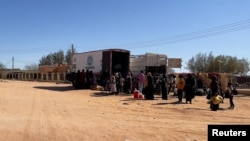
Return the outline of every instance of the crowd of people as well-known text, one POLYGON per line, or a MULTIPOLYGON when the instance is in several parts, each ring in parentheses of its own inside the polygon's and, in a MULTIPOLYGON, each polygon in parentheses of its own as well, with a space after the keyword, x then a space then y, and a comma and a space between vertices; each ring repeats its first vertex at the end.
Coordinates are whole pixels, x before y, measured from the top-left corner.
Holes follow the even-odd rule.
POLYGON ((81 71, 79 70, 75 73, 76 72, 69 73, 66 75, 66 79, 71 82, 72 82, 72 84, 75 89, 90 89, 92 87, 96 86, 98 84, 98 80, 96 79, 98 79, 94 73, 92 71, 88 70, 85 71, 83 68, 81 71))
MULTIPOLYGON (((211 110, 216 110, 219 108, 219 104, 224 102, 222 101, 225 97, 225 93, 221 91, 218 81, 216 76, 212 76, 211 79, 212 80, 210 86, 207 87, 211 92, 207 92, 207 88, 203 85, 203 82, 200 77, 189 73, 185 75, 179 74, 177 78, 174 74, 159 74, 155 75, 150 72, 145 73, 142 71, 135 75, 129 72, 124 75, 120 73, 115 73, 111 76, 103 78, 99 78, 95 76, 92 71, 87 70, 83 70, 71 75, 72 83, 75 88, 89 88, 94 87, 99 84, 103 86, 104 90, 108 91, 112 94, 118 95, 119 94, 132 94, 136 89, 143 95, 145 100, 154 100, 154 95, 156 94, 161 95, 162 99, 167 100, 171 91, 173 91, 175 96, 178 98, 178 103, 182 103, 184 98, 187 105, 188 103, 192 104, 192 101, 196 94, 198 89, 202 89, 203 93, 207 93, 207 98, 210 100, 210 106, 211 110), (217 99, 217 103, 213 102, 217 99)), ((234 109, 234 105, 233 98, 235 89, 229 81, 228 85, 227 94, 229 99, 230 105, 230 109, 234 109)))
POLYGON ((110 80, 107 80, 105 87, 105 90, 109 90, 111 94, 130 94, 137 90, 141 93, 143 94, 145 99, 149 99, 153 100, 154 99, 154 95, 157 94, 162 95, 162 99, 167 99, 167 95, 169 91, 166 89, 169 87, 167 78, 168 78, 165 74, 159 75, 152 75, 151 72, 147 72, 145 75, 143 71, 140 71, 138 74, 134 75, 131 73, 127 73, 126 77, 119 73, 116 73, 112 75, 110 80))

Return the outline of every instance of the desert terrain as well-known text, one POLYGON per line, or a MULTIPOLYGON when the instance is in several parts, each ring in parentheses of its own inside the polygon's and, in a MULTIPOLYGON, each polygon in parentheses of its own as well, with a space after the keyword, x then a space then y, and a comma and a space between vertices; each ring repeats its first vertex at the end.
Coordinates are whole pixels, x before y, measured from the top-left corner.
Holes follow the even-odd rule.
POLYGON ((224 103, 220 104, 220 110, 216 111, 210 111, 208 102, 205 96, 196 96, 193 101, 193 104, 186 104, 184 99, 182 104, 177 104, 177 98, 170 95, 170 99, 166 100, 162 100, 160 95, 155 95, 155 100, 135 100, 132 94, 112 95, 104 92, 93 90, 74 90, 70 84, 47 82, 36 82, 5 80, 1 80, 0 85, 0 141, 11 141, 207 141, 207 126, 210 124, 250 124, 250 97, 245 95, 240 94, 234 97, 235 107, 234 111, 229 109, 229 99, 225 99, 224 103))

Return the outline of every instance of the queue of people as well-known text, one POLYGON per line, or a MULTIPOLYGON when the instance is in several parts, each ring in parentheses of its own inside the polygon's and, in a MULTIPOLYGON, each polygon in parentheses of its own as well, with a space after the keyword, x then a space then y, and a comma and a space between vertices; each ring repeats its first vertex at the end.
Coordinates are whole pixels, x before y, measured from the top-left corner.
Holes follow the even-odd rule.
MULTIPOLYGON (((105 79, 104 86, 105 90, 109 90, 111 94, 132 94, 136 89, 140 93, 144 95, 144 100, 154 100, 154 95, 156 94, 161 95, 162 99, 165 100, 169 99, 169 95, 171 91, 175 91, 173 96, 177 96, 178 100, 177 103, 182 103, 184 97, 186 103, 192 104, 192 101, 196 94, 196 90, 199 89, 205 88, 202 81, 200 77, 196 77, 191 74, 183 75, 179 74, 177 78, 174 74, 167 75, 167 74, 154 75, 149 72, 145 74, 142 70, 138 74, 134 75, 129 72, 123 76, 121 73, 116 73, 111 76, 110 79, 105 79)), ((221 91, 220 84, 218 81, 216 76, 212 76, 210 85, 208 87, 210 91, 209 93, 206 88, 203 93, 206 93, 209 100, 211 110, 215 111, 219 109, 219 104, 223 102, 225 94, 221 91)), ((73 75, 75 77, 72 82, 74 87, 77 89, 80 88, 90 88, 98 84, 98 80, 96 76, 92 72, 88 70, 82 70, 73 75)), ((238 91, 231 85, 233 84, 229 82, 227 86, 227 93, 229 100, 230 105, 229 109, 234 109, 235 107, 233 100, 234 95, 238 91)))
POLYGON ((85 71, 83 68, 81 71, 79 69, 75 74, 75 72, 68 74, 67 73, 66 79, 72 82, 74 88, 77 89, 88 89, 96 85, 97 85, 97 78, 93 72, 88 70, 85 71))
MULTIPOLYGON (((172 86, 173 87, 177 90, 176 95, 178 98, 178 103, 182 103, 183 97, 185 97, 185 100, 186 104, 188 103, 192 104, 192 101, 196 94, 198 88, 199 89, 204 89, 204 93, 208 94, 208 93, 200 77, 197 77, 191 74, 189 74, 185 75, 185 77, 181 74, 179 74, 177 79, 176 80, 172 73, 170 76, 165 75, 161 75, 158 79, 157 81, 153 81, 153 77, 154 78, 150 72, 146 72, 148 74, 144 75, 145 79, 143 85, 143 89, 139 91, 144 95, 146 100, 153 100, 154 98, 154 94, 159 91, 155 90, 154 89, 154 85, 156 90, 158 88, 157 84, 161 83, 160 92, 162 96, 162 99, 168 99, 168 95, 172 86), (153 83, 156 82, 155 84, 153 83)), ((210 102, 210 106, 211 110, 215 111, 219 109, 219 104, 224 102, 225 95, 221 88, 221 84, 218 81, 216 76, 212 76, 210 85, 208 87, 210 91, 211 95, 210 102)), ((227 88, 228 96, 230 105, 229 109, 234 109, 235 107, 233 100, 234 95, 237 94, 237 90, 231 85, 233 84, 229 82, 227 88)), ((141 70, 140 74, 137 75, 137 79, 138 79, 142 76, 143 72, 141 70)), ((138 84, 138 88, 142 85, 138 84)))
POLYGON ((162 99, 168 99, 168 95, 169 93, 168 89, 169 85, 168 76, 164 74, 159 75, 155 76, 150 73, 152 72, 148 72, 145 75, 143 71, 140 71, 138 74, 134 75, 133 74, 128 72, 126 76, 121 74, 122 73, 116 73, 111 76, 111 78, 106 80, 105 87, 104 85, 105 89, 106 90, 110 91, 111 94, 116 94, 114 95, 121 94, 131 94, 135 91, 133 90, 138 90, 139 93, 143 94, 145 99, 152 100, 154 99, 154 94, 162 95, 162 99))
POLYGON ((125 75, 124 77, 121 73, 117 73, 111 76, 111 80, 109 81, 108 79, 106 82, 105 89, 110 90, 111 94, 116 94, 114 95, 121 94, 128 94, 132 93, 132 75, 131 73, 127 73, 126 77, 125 75))

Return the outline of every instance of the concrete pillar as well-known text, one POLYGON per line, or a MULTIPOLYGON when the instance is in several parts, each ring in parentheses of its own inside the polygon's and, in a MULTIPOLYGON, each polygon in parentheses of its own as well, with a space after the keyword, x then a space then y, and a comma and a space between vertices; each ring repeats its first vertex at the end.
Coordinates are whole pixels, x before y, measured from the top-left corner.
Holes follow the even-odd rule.
POLYGON ((51 73, 51 81, 54 81, 55 80, 55 76, 54 75, 55 73, 51 73))
POLYGON ((45 73, 45 77, 46 75, 45 80, 46 82, 48 79, 48 73, 45 73))
POLYGON ((57 80, 60 80, 60 73, 57 73, 57 80))
POLYGON ((66 72, 64 72, 63 75, 63 81, 66 81, 66 72))

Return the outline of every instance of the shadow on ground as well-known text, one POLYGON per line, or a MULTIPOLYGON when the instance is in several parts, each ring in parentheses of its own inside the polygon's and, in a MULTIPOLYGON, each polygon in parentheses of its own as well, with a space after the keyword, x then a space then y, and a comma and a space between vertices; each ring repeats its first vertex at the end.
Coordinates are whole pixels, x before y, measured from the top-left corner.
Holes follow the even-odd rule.
POLYGON ((62 92, 67 91, 78 90, 76 89, 75 89, 71 86, 36 86, 33 88, 46 90, 57 91, 62 92))
MULTIPOLYGON (((187 104, 185 102, 181 102, 181 103, 179 101, 169 102, 166 100, 166 102, 162 102, 154 104, 152 105, 162 105, 175 104, 180 105, 178 104, 187 104)), ((189 103, 188 102, 188 104, 189 104, 189 103)))
POLYGON ((108 91, 99 91, 101 92, 96 92, 91 94, 91 96, 95 97, 99 97, 110 96, 121 96, 119 97, 123 96, 126 97, 124 96, 128 96, 132 94, 112 94, 108 91))
POLYGON ((91 94, 92 97, 99 97, 110 96, 111 96, 115 95, 108 92, 102 91, 99 92, 96 92, 91 94))

